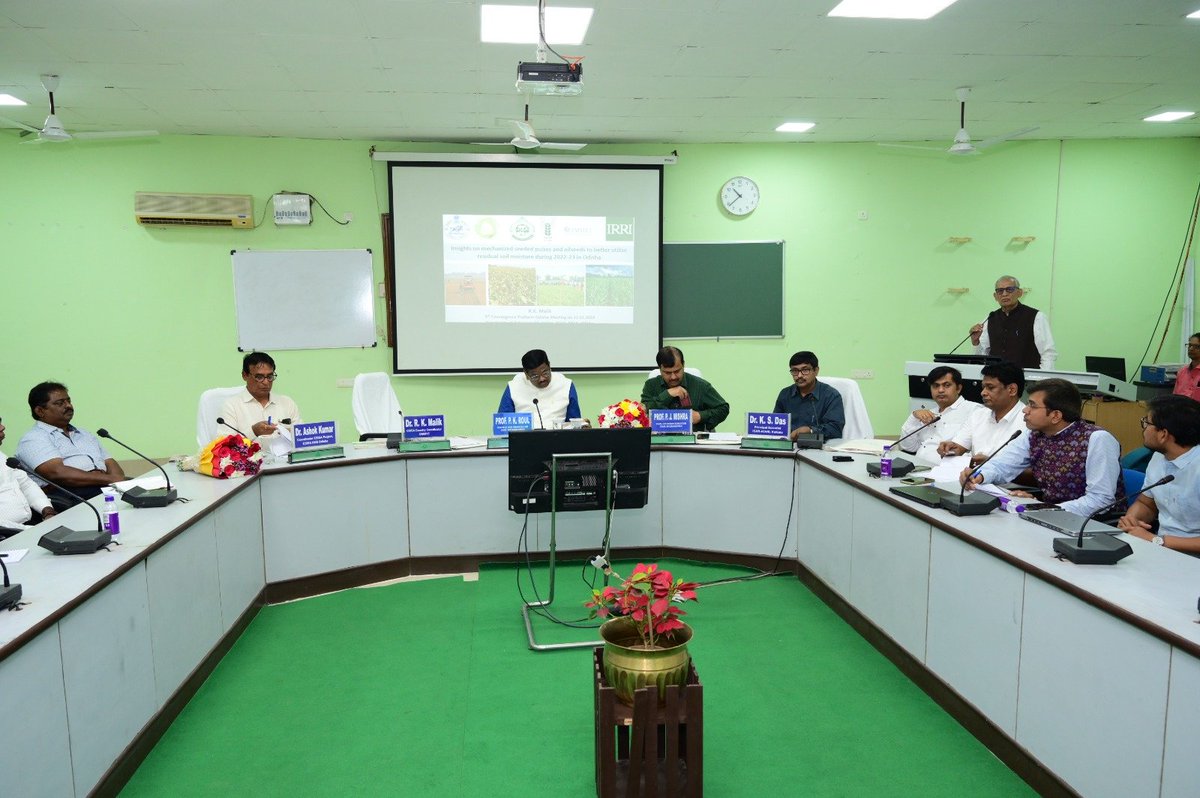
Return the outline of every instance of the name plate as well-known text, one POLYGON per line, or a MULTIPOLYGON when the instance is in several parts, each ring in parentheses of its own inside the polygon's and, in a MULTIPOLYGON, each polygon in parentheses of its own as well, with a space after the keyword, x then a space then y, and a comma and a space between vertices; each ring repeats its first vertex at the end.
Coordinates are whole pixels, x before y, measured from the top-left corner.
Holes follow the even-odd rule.
POLYGON ((650 417, 652 434, 691 434, 692 428, 691 409, 652 409, 648 411, 650 417))
POLYGON ((771 438, 788 438, 790 431, 790 413, 760 413, 752 412, 747 414, 747 435, 751 436, 771 438))
POLYGON ((404 436, 406 440, 413 440, 445 437, 445 427, 444 414, 438 415, 417 415, 404 417, 404 436))
POLYGON ((525 431, 533 429, 533 413, 515 412, 513 413, 493 413, 493 435, 499 437, 505 437, 512 431, 525 431))
POLYGON ((304 449, 325 446, 330 446, 336 443, 336 423, 332 421, 320 421, 322 422, 300 423, 293 426, 294 442, 296 449, 304 449))

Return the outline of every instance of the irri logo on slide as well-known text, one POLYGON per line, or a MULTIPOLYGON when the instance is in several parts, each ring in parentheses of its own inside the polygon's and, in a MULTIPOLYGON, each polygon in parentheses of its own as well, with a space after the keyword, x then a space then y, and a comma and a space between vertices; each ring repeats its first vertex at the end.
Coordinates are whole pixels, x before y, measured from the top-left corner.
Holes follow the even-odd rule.
POLYGON ((610 218, 606 220, 606 241, 634 241, 634 218, 610 218))

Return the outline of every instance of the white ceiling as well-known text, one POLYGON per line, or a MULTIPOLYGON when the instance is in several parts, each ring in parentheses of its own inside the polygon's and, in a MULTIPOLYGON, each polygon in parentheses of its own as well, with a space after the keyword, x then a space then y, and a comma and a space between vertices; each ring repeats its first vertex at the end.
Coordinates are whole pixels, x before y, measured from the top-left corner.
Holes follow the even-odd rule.
MULTIPOLYGON (((531 117, 542 139, 608 142, 946 141, 959 126, 955 86, 973 86, 967 126, 976 140, 1035 125, 1034 139, 1200 136, 1200 117, 1171 124, 1145 124, 1142 117, 1166 109, 1200 110, 1200 20, 1186 20, 1200 0, 961 0, 929 22, 826 18, 837 0, 598 0, 586 44, 557 50, 585 57, 582 97, 532 98, 531 117), (778 134, 773 128, 789 119, 817 122, 810 134, 778 134)), ((155 129, 165 133, 379 140, 475 141, 508 138, 494 120, 521 114, 523 100, 514 87, 517 61, 535 61, 534 46, 479 43, 479 2, 455 0, 0 0, 0 90, 28 101, 28 108, 0 108, 0 115, 39 127, 48 111, 38 75, 59 73, 59 116, 68 131, 155 129)), ((587 5, 586 0, 563 0, 560 5, 587 5)))

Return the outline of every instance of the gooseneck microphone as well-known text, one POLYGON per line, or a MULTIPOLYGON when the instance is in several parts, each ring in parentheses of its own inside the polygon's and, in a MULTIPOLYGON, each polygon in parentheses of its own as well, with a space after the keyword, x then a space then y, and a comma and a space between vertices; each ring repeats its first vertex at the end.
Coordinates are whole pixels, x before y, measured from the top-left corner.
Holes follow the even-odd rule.
POLYGON ((22 595, 22 589, 20 584, 10 584, 9 574, 2 558, 0 558, 0 568, 3 572, 3 586, 0 590, 0 610, 7 609, 15 609, 19 603, 22 595))
POLYGON ((166 506, 178 498, 176 490, 171 487, 169 477, 165 469, 153 460, 112 436, 105 428, 99 428, 96 433, 99 437, 111 440, 150 463, 162 473, 166 482, 166 489, 159 489, 147 490, 139 486, 133 487, 123 493, 124 500, 135 508, 166 506))
POLYGON ((93 531, 80 531, 59 527, 43 535, 39 540, 39 546, 58 554, 73 554, 92 553, 112 543, 111 535, 103 529, 103 523, 99 513, 95 507, 80 496, 62 485, 34 472, 14 457, 9 457, 6 461, 8 467, 21 470, 32 476, 36 476, 89 508, 97 518, 97 529, 93 531))
POLYGON ((970 474, 962 481, 959 497, 943 496, 940 501, 940 506, 953 514, 961 516, 972 515, 984 515, 999 507, 999 501, 997 497, 985 494, 973 494, 969 499, 965 494, 967 482, 972 479, 979 473, 979 469, 993 458, 1009 444, 1021 436, 1022 430, 1016 430, 1012 435, 977 466, 971 470, 970 474))
POLYGON ((242 437, 245 438, 252 439, 252 438, 236 428, 226 422, 221 416, 216 419, 217 424, 224 426, 232 430, 242 437))
POLYGON ((538 416, 539 426, 541 429, 545 429, 544 421, 540 412, 539 400, 535 396, 532 401, 538 416))
POLYGON ((1085 540, 1084 529, 1094 518, 1126 501, 1130 501, 1146 491, 1174 481, 1175 475, 1168 475, 1124 498, 1115 500, 1093 512, 1081 524, 1076 538, 1060 537, 1054 539, 1053 546, 1054 550, 1059 557, 1077 564, 1096 564, 1111 565, 1133 553, 1128 543, 1108 533, 1097 534, 1085 540))
MULTIPOLYGON (((901 477, 911 472, 914 467, 914 462, 901 458, 892 460, 892 476, 901 477)), ((900 443, 921 432, 940 420, 940 415, 935 415, 933 419, 888 445, 892 451, 897 451, 900 443)), ((881 476, 881 462, 866 463, 866 469, 869 475, 877 477, 881 476)))
POLYGON ((972 333, 968 332, 967 336, 958 343, 954 348, 950 350, 947 354, 952 354, 968 340, 971 338, 971 334, 972 333))

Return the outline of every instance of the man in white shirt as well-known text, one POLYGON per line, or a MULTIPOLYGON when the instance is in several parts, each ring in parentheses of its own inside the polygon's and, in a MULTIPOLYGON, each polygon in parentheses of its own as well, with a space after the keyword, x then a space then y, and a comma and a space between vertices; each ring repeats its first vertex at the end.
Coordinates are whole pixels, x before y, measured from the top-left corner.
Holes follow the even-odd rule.
POLYGON ((1025 385, 1024 371, 1019 367, 1009 362, 986 365, 982 370, 981 399, 988 412, 975 413, 952 439, 938 444, 938 454, 942 457, 972 452, 972 466, 988 457, 1016 432, 1024 433, 1026 428, 1023 416, 1025 405, 1020 401, 1025 385))
POLYGON ((999 306, 984 321, 971 327, 969 332, 977 354, 991 355, 1026 368, 1054 369, 1057 353, 1046 314, 1020 302, 1023 292, 1016 277, 1004 275, 995 282, 994 296, 999 306))
MULTIPOLYGON (((9 468, 6 463, 7 458, 0 451, 0 537, 5 536, 4 528, 16 528, 32 520, 34 512, 38 512, 43 520, 57 514, 44 492, 21 470, 9 468)), ((5 426, 0 422, 0 445, 5 440, 5 426)))
POLYGON ((276 433, 281 424, 293 425, 301 422, 299 409, 293 400, 281 394, 272 394, 272 387, 278 376, 274 360, 265 352, 252 352, 243 358, 242 376, 247 388, 241 393, 226 400, 222 408, 221 416, 226 423, 243 434, 259 439, 261 443, 276 433))
POLYGON ((931 395, 937 407, 936 413, 924 407, 914 411, 906 420, 900 431, 900 446, 903 451, 916 454, 920 458, 936 462, 939 457, 937 450, 940 442, 952 439, 977 411, 986 412, 978 403, 969 401, 962 397, 962 376, 957 368, 940 364, 930 371, 926 379, 931 395))
POLYGON ((1169 475, 1174 477, 1173 482, 1143 492, 1116 525, 1125 532, 1165 547, 1200 555, 1200 402, 1181 395, 1158 396, 1150 400, 1146 417, 1141 420, 1145 446, 1154 452, 1146 471, 1145 485, 1152 485, 1169 475), (1156 520, 1158 524, 1157 532, 1152 528, 1156 520))

